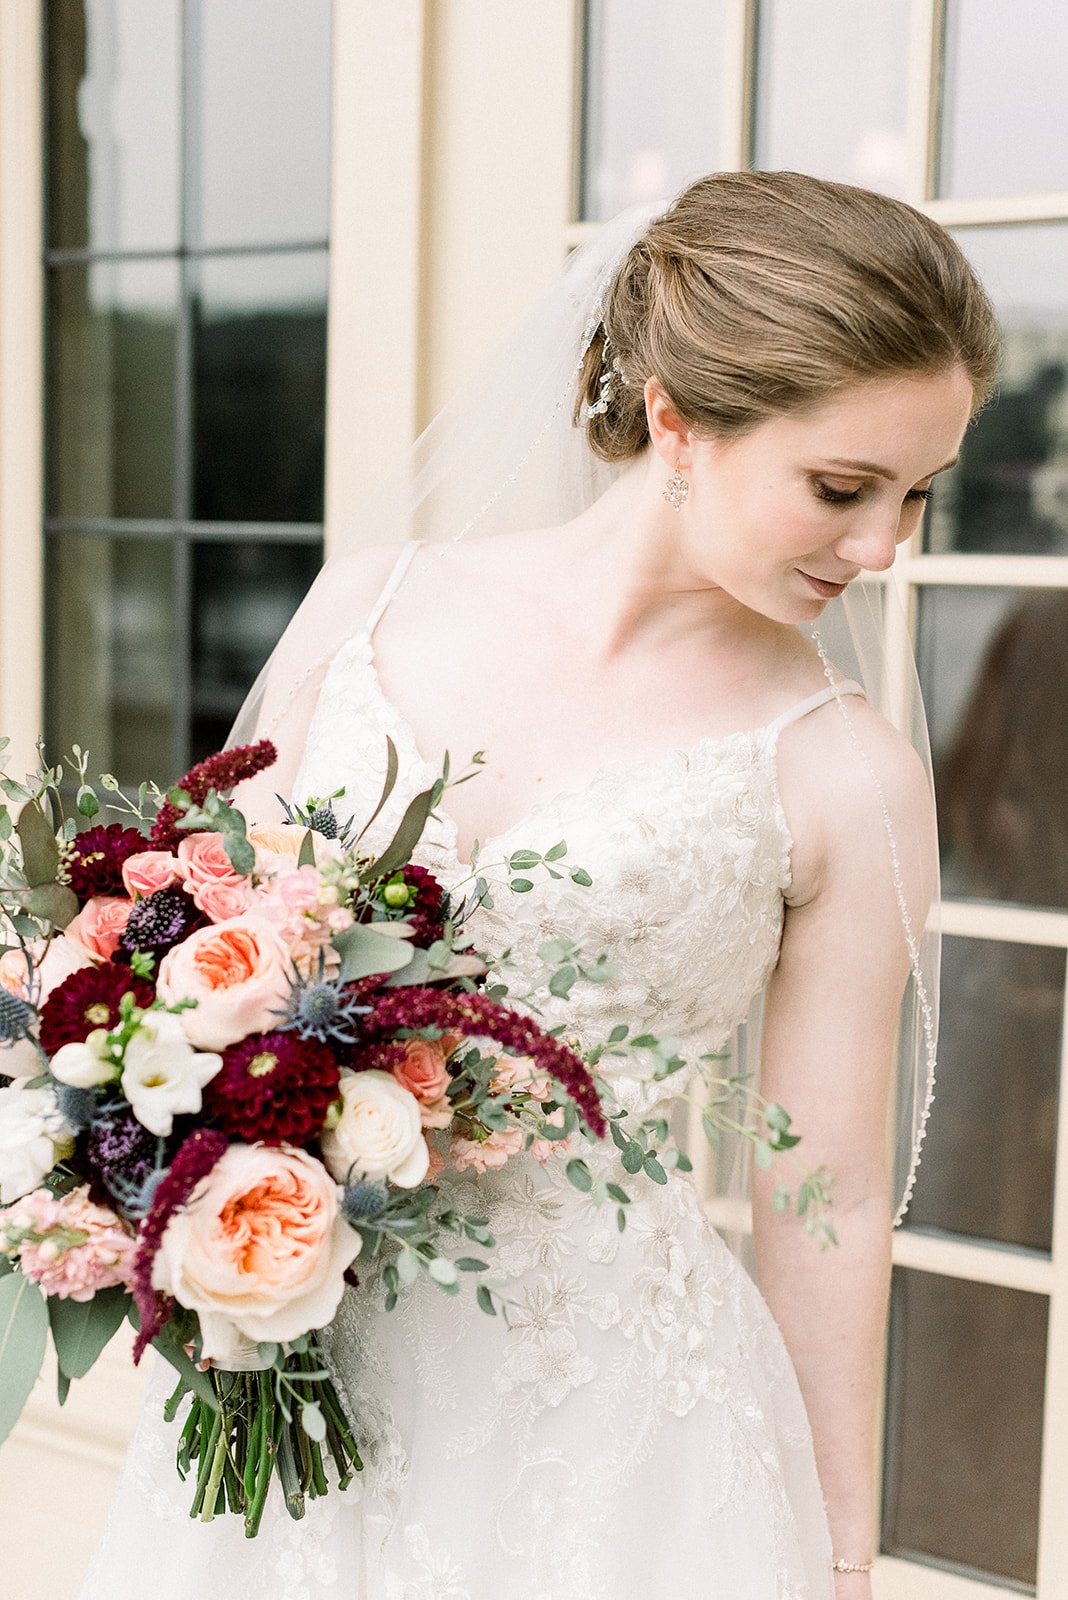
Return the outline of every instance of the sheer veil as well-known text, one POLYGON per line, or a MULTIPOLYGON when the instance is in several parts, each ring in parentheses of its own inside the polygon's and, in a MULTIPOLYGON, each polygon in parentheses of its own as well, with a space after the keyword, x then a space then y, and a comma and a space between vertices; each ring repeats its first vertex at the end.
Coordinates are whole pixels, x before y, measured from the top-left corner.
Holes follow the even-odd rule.
MULTIPOLYGON (((408 473, 396 489, 396 523, 383 534, 399 544, 413 536, 440 545, 522 528, 556 527, 577 515, 611 485, 618 471, 595 457, 571 417, 584 354, 600 323, 605 296, 616 269, 651 220, 670 204, 664 200, 627 209, 574 250, 560 277, 527 314, 514 333, 449 401, 410 448, 408 473)), ((892 874, 911 971, 901 1003, 899 1060, 888 1124, 894 1178, 895 1226, 902 1221, 912 1192, 934 1083, 940 941, 935 911, 919 926, 908 909, 924 900, 916 886, 938 882, 938 841, 928 823, 892 813, 844 696, 836 704, 872 783, 886 835, 888 874, 892 874)), ((365 621, 351 610, 353 556, 338 555, 326 563, 247 697, 230 736, 230 745, 270 736, 279 748, 279 764, 269 775, 272 789, 290 796, 325 670, 336 651, 365 621)), ((903 605, 891 577, 886 583, 855 583, 825 607, 817 629, 829 680, 854 678, 870 700, 909 739, 931 781, 931 761, 926 722, 903 605)), ((718 1162, 717 1189, 744 1207, 752 1184, 747 1145, 718 1162)), ((759 1079, 761 994, 733 1041, 737 1067, 759 1079)), ((723 1229, 733 1249, 743 1249, 744 1226, 723 1229)))

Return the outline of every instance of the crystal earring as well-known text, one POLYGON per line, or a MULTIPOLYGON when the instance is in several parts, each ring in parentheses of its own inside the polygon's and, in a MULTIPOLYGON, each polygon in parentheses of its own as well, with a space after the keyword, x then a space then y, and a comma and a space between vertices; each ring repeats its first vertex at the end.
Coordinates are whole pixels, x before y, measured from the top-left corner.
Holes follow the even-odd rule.
POLYGON ((680 463, 677 458, 674 472, 663 492, 664 497, 676 512, 681 511, 682 506, 689 493, 689 482, 680 474, 680 463))

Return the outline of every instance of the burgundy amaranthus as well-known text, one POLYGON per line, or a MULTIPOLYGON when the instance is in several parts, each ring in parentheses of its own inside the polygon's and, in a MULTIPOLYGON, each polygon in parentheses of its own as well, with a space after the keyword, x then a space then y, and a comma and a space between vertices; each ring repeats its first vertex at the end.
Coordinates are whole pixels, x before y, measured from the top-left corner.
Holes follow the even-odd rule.
MULTIPOLYGON (((190 769, 176 786, 189 795, 194 805, 201 805, 212 788, 221 794, 273 765, 277 759, 277 747, 269 740, 264 739, 250 745, 235 747, 210 756, 190 769)), ((183 814, 167 799, 158 811, 150 836, 150 848, 173 851, 188 833, 177 826, 183 814)))
POLYGON ((140 1313, 141 1324, 133 1352, 134 1364, 139 1363, 142 1354, 171 1316, 174 1306, 173 1299, 157 1292, 152 1285, 153 1264, 168 1225, 177 1210, 183 1206, 200 1180, 210 1172, 227 1148, 227 1137, 218 1130, 201 1128, 193 1132, 178 1149, 169 1170, 156 1189, 151 1210, 141 1225, 131 1284, 133 1295, 140 1313))
POLYGON ((367 996, 373 1012, 361 1020, 360 1033, 373 1047, 400 1028, 432 1027, 469 1036, 490 1038, 510 1052, 531 1057, 540 1071, 556 1079, 565 1087, 581 1111, 590 1130, 600 1138, 606 1133, 606 1124, 600 1100, 588 1070, 574 1052, 556 1038, 544 1032, 536 1023, 481 994, 441 992, 433 987, 410 986, 386 990, 367 996))

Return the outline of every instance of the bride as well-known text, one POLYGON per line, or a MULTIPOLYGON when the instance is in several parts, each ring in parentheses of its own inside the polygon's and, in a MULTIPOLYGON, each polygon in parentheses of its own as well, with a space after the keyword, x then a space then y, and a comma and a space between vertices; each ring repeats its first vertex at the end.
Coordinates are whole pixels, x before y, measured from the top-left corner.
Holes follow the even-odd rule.
MULTIPOLYGON (((191 1526, 155 1381, 82 1600, 122 1600, 148 1582, 154 1595, 243 1600, 645 1600, 683 1593, 743 1600, 868 1600, 876 1536, 872 1483, 892 1236, 910 1195, 932 1088, 938 938, 923 930, 938 882, 930 776, 919 697, 884 717, 883 655, 903 649, 888 594, 867 639, 849 583, 889 568, 995 379, 999 339, 986 297, 951 237, 906 204, 792 173, 723 173, 693 182, 668 205, 628 212, 581 249, 511 347, 416 444, 408 524, 423 536, 331 561, 270 661, 236 732, 275 738, 281 763, 236 795, 248 818, 274 820, 276 790, 303 798, 345 790, 339 810, 369 816, 381 787, 387 734, 398 747, 401 780, 366 844, 388 840, 408 799, 451 758, 486 752, 477 780, 449 785, 415 857, 450 888, 481 872, 496 892, 470 923, 479 948, 523 961, 556 935, 608 952, 617 976, 545 1001, 543 1020, 590 1044, 619 1020, 681 1039, 689 1056, 720 1049, 761 1003, 760 1092, 789 1108, 809 1166, 831 1169, 837 1246, 819 1252, 793 1213, 773 1208, 774 1171, 752 1175, 755 1281, 706 1218, 692 1175, 635 1181, 624 1231, 549 1164, 518 1156, 497 1172, 443 1172, 439 1182, 489 1219, 513 1308, 506 1325, 421 1284, 388 1315, 370 1275, 328 1333, 328 1356, 366 1445, 364 1473, 292 1523, 277 1506, 253 1544, 228 1522, 191 1526), (594 884, 545 879, 517 895, 501 876, 508 849, 546 850, 561 838, 594 884), (899 1031, 910 1047, 896 1121, 904 1159, 888 1161, 887 1117, 899 1031), (835 656, 856 648, 854 677, 833 665, 819 630, 850 602, 835 656)), ((686 1071, 664 1081, 619 1077, 624 1103, 666 1115, 697 1086, 686 1071)), ((587 1158, 611 1169, 611 1147, 587 1158)))

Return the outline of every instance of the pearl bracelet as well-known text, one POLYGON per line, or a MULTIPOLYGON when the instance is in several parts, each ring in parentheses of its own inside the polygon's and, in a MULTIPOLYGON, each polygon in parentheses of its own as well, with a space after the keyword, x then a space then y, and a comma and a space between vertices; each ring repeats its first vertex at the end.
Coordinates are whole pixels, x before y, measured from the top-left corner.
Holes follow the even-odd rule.
POLYGON ((836 1572, 864 1572, 871 1571, 874 1565, 874 1560, 861 1564, 850 1562, 840 1557, 833 1560, 831 1569, 836 1572))

